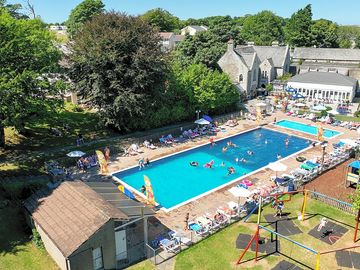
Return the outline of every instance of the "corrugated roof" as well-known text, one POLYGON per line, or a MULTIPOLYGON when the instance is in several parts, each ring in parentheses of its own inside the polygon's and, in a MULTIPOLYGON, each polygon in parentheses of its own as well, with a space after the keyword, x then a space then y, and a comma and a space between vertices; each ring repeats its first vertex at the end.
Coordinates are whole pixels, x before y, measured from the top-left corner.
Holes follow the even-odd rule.
POLYGON ((97 231, 106 223, 111 219, 115 219, 128 220, 129 218, 126 214, 106 201, 93 190, 82 182, 78 181, 72 182, 63 182, 58 187, 53 190, 48 189, 39 191, 26 200, 24 203, 25 208, 31 213, 33 218, 36 222, 49 237, 65 257, 69 256, 75 251, 97 231))
POLYGON ((357 82, 357 80, 351 77, 345 76, 341 74, 330 72, 307 72, 305 73, 299 74, 289 79, 289 82, 309 83, 316 84, 332 85, 341 86, 354 86, 357 82))
POLYGON ((137 218, 146 215, 144 216, 154 215, 155 213, 153 210, 146 206, 142 203, 131 199, 117 189, 117 186, 110 182, 87 182, 86 184, 105 200, 113 206, 118 209, 124 213, 130 218, 137 218))
POLYGON ((360 49, 353 49, 331 48, 303 48, 299 47, 301 48, 295 48, 293 55, 293 58, 307 60, 305 59, 321 60, 344 61, 360 61, 360 49))

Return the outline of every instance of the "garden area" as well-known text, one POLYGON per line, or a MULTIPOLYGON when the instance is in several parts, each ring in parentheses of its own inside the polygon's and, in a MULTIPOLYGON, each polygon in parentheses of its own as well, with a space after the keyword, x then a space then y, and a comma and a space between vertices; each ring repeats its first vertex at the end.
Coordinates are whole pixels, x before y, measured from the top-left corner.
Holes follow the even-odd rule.
MULTIPOLYGON (((241 264, 237 267, 236 263, 251 235, 255 234, 257 217, 253 215, 246 223, 242 221, 235 223, 175 256, 175 269, 246 269, 280 269, 279 263, 284 266, 290 263, 303 269, 314 269, 317 255, 286 240, 279 238, 278 249, 281 254, 275 252, 276 241, 271 242, 271 234, 264 229, 260 230, 260 236, 263 241, 259 246, 259 261, 255 263, 254 242, 250 251, 245 254, 241 264)), ((298 216, 301 212, 303 200, 303 195, 299 194, 292 197, 290 202, 285 202, 284 214, 282 218, 274 218, 275 210, 269 205, 263 208, 261 223, 265 228, 274 230, 274 223, 278 225, 278 232, 316 251, 322 252, 354 245, 353 241, 355 222, 353 216, 319 201, 308 197, 305 217, 305 221, 299 221, 298 216), (323 216, 327 218, 328 223, 321 232, 316 231, 323 216), (282 222, 286 222, 286 226, 281 226, 282 222)), ((359 256, 360 248, 347 250, 342 253, 332 253, 325 255, 321 255, 320 264, 320 269, 333 269, 335 265, 344 264, 344 257, 356 269, 357 263, 351 256, 359 256)), ((155 269, 147 260, 129 269, 155 269)))

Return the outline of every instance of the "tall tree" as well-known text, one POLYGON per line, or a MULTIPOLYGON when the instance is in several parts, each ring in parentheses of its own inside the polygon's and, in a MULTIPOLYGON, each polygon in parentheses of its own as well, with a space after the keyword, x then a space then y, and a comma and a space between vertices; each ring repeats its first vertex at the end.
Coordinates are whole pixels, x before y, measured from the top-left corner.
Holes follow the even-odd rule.
POLYGON ((282 19, 270 11, 262 11, 253 16, 249 16, 244 20, 243 25, 241 32, 242 35, 245 40, 255 42, 256 45, 271 45, 272 41, 277 41, 281 42, 283 40, 282 19))
POLYGON ((0 116, 0 147, 5 146, 4 128, 7 126, 14 126, 19 129, 23 128, 29 116, 38 111, 48 101, 45 97, 51 89, 49 83, 42 75, 57 69, 57 63, 60 58, 60 52, 54 47, 52 35, 46 28, 44 24, 38 19, 31 20, 15 19, 6 12, 0 12, 0 116))
POLYGON ((151 25, 159 29, 159 31, 168 32, 178 31, 181 27, 181 23, 178 17, 174 16, 169 12, 163 9, 160 8, 154 9, 148 11, 140 17, 146 21, 151 25))
POLYGON ((284 29, 285 35, 285 39, 288 44, 292 46, 307 47, 312 45, 311 31, 312 21, 312 11, 310 3, 304 8, 299 10, 293 14, 287 22, 284 29))
POLYGON ((159 41, 157 30, 140 18, 117 13, 112 12, 99 15, 95 17, 81 28, 74 37, 74 42, 72 48, 70 76, 78 93, 86 99, 90 104, 98 109, 106 125, 114 127, 122 131, 134 130, 144 128, 144 122, 148 116, 148 112, 153 111, 156 104, 156 100, 164 81, 164 63, 163 56, 160 50, 159 41))
POLYGON ((5 11, 7 12, 13 17, 17 19, 25 19, 29 18, 28 16, 21 11, 22 10, 22 6, 20 3, 8 4, 6 0, 0 0, 0 13, 1 11, 5 11))
POLYGON ((74 35, 79 28, 86 22, 90 20, 93 16, 97 15, 103 12, 105 7, 102 1, 100 0, 84 0, 72 10, 66 23, 70 35, 74 35))
POLYGON ((316 20, 311 27, 311 29, 312 45, 321 48, 335 48, 339 47, 338 38, 338 25, 328 20, 322 19, 319 20, 316 20))

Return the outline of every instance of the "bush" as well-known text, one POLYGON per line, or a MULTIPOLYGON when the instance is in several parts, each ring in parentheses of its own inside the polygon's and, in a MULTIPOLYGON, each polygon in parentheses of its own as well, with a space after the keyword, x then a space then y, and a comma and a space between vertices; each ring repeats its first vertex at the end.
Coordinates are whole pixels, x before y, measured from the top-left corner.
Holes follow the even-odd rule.
POLYGON ((323 117, 328 115, 326 114, 328 114, 326 110, 324 110, 320 112, 320 116, 323 117))
POLYGON ((36 229, 37 228, 33 228, 32 231, 32 240, 36 247, 42 250, 46 249, 45 248, 42 240, 40 235, 36 229))
POLYGON ((356 111, 354 114, 354 117, 360 117, 360 111, 356 111))
POLYGON ((23 200, 27 198, 33 194, 33 193, 42 188, 45 186, 47 181, 41 180, 34 180, 32 181, 26 181, 10 182, 2 184, 2 189, 3 189, 5 193, 5 197, 12 199, 23 200))
POLYGON ((332 109, 332 107, 326 106, 326 111, 331 111, 332 109))

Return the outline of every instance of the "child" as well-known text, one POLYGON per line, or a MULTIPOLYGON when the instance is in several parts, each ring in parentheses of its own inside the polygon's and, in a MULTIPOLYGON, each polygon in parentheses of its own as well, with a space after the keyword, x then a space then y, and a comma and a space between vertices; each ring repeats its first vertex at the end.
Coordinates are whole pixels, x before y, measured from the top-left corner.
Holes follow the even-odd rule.
POLYGON ((284 203, 280 201, 277 205, 276 208, 276 214, 273 216, 276 217, 279 215, 281 219, 281 217, 283 212, 284 207, 284 203))
POLYGON ((327 220, 325 217, 322 217, 320 221, 320 223, 317 229, 318 232, 320 232, 322 228, 324 228, 328 221, 327 220))

